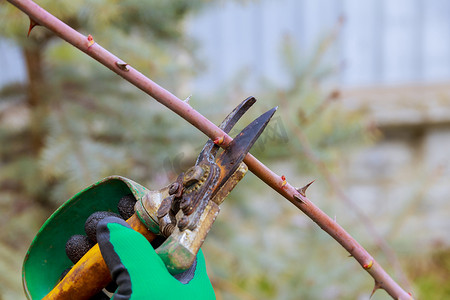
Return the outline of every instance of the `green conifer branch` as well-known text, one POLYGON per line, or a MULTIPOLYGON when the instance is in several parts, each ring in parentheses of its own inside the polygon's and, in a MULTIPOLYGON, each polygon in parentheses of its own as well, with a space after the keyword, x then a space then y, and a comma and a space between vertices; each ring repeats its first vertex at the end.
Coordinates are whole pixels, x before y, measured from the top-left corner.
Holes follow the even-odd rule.
MULTIPOLYGON (((226 134, 214 124, 194 109, 187 103, 181 100, 105 49, 95 42, 95 37, 90 36, 86 37, 61 21, 30 0, 7 0, 29 16, 32 24, 36 23, 47 28, 58 36, 87 54, 125 79, 183 118, 212 139, 224 139, 220 146, 225 147, 233 140, 226 134)), ((324 213, 307 198, 303 190, 298 190, 288 183, 284 177, 276 174, 249 153, 244 161, 255 175, 302 211, 346 249, 375 280, 375 289, 382 288, 395 299, 412 299, 412 296, 403 290, 387 273, 369 253, 336 222, 324 213)), ((26 29, 23 34, 28 34, 26 29)))

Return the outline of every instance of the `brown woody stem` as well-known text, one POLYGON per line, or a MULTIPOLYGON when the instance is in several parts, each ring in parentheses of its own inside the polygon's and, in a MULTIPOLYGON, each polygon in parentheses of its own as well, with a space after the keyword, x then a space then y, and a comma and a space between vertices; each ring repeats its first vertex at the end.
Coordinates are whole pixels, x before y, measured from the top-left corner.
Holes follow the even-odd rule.
MULTIPOLYGON (((120 59, 96 43, 92 44, 87 37, 76 31, 46 11, 31 0, 7 0, 21 10, 31 18, 37 22, 113 71, 179 115, 213 140, 223 136, 225 140, 220 144, 224 148, 233 139, 185 102, 181 100, 168 91, 158 85, 128 64, 126 69, 119 66, 124 64, 120 59)), ((281 177, 272 171, 250 154, 243 160, 254 174, 301 210, 346 249, 375 280, 377 284, 395 299, 411 299, 412 297, 401 288, 384 270, 363 247, 340 226, 317 207, 306 197, 302 195, 292 186, 288 183, 284 186, 281 177), (295 199, 294 195, 302 200, 295 199)))

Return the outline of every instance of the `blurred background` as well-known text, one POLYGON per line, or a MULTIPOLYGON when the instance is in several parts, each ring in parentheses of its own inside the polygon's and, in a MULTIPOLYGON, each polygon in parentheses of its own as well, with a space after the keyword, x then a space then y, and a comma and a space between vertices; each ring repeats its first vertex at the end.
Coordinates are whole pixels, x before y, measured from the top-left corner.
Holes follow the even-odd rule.
MULTIPOLYGON (((253 94, 259 101, 237 128, 241 129, 252 119, 271 107, 279 105, 279 111, 251 152, 274 171, 285 176, 296 187, 317 180, 308 191, 308 197, 357 239, 405 289, 422 299, 446 299, 450 297, 450 203, 448 198, 450 188, 450 2, 443 0, 358 1, 354 0, 245 0, 225 1, 191 0, 169 1, 148 0, 96 1, 91 0, 55 1, 35 1, 60 19, 84 34, 92 34, 97 42, 182 99, 189 97, 192 106, 217 124, 243 99, 253 94)), ((23 299, 21 265, 27 249, 38 229, 56 208, 80 190, 109 175, 120 174, 153 189, 159 189, 192 164, 206 139, 201 133, 174 114, 96 62, 41 27, 36 27, 27 39, 28 18, 9 3, 1 2, 0 8, 0 156, 0 299, 23 299)), ((209 273, 218 299, 369 299, 374 281, 338 244, 302 213, 250 173, 228 198, 204 246, 209 273)), ((384 291, 377 291, 372 299, 390 299, 384 291)))

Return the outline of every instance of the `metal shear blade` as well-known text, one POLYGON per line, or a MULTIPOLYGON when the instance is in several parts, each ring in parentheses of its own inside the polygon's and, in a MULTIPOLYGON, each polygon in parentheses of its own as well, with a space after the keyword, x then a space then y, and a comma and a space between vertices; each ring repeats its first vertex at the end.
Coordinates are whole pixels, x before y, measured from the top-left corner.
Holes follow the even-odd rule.
POLYGON ((265 113, 256 119, 239 133, 222 153, 216 158, 216 163, 222 170, 215 190, 226 182, 230 176, 234 173, 249 151, 264 130, 273 115, 277 109, 277 107, 275 107, 265 113))
MULTIPOLYGON (((208 140, 197 159, 196 165, 183 174, 183 198, 180 202, 180 206, 183 210, 186 216, 194 215, 189 222, 182 222, 182 228, 192 227, 193 228, 206 204, 220 190, 239 167, 245 156, 264 130, 277 108, 273 108, 259 117, 241 131, 233 141, 217 156, 220 147, 211 140, 208 140)), ((250 96, 234 109, 224 120, 220 126, 227 134, 243 115, 257 100, 250 96)), ((230 192, 235 184, 229 186, 230 192)))
MULTIPOLYGON (((253 97, 248 97, 235 108, 222 122, 218 127, 228 134, 230 131, 243 115, 257 100, 253 97)), ((199 155, 196 162, 196 166, 201 161, 206 159, 212 162, 215 158, 216 154, 220 147, 214 144, 213 140, 209 139, 206 143, 199 155)))

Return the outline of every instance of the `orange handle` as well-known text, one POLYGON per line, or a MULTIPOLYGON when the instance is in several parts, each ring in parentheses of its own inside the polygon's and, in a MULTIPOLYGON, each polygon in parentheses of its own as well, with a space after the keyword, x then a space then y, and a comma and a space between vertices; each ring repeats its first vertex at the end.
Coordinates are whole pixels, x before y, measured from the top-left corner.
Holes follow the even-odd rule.
MULTIPOLYGON (((102 257, 98 244, 96 244, 77 262, 67 274, 43 299, 46 300, 62 300, 75 299, 79 300, 88 299, 100 291, 112 280, 107 266, 102 257)), ((146 239, 150 242, 154 239, 156 235, 148 230, 140 221, 136 214, 135 214, 126 221, 132 228, 146 237, 146 239)))

